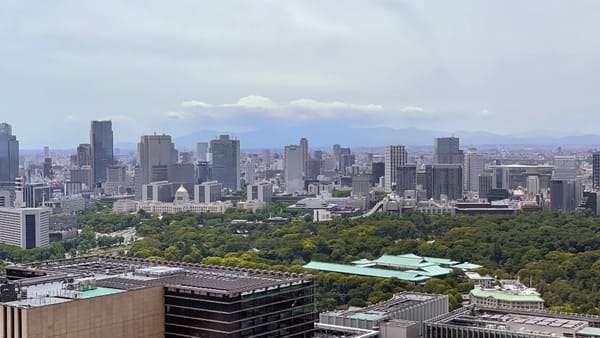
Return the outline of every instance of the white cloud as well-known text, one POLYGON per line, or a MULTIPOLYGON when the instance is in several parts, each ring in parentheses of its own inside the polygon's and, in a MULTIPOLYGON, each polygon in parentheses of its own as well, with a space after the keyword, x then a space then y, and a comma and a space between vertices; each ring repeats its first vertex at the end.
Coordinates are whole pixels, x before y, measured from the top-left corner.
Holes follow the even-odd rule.
POLYGON ((423 107, 413 106, 407 106, 400 109, 401 112, 418 112, 422 113, 425 112, 425 109, 421 108, 423 107))
POLYGON ((185 120, 190 118, 194 115, 190 113, 183 111, 170 111, 166 113, 166 115, 169 119, 178 120, 185 120))
POLYGON ((212 105, 204 102, 193 100, 189 100, 191 101, 186 101, 182 102, 181 106, 185 108, 197 108, 195 107, 202 108, 208 108, 212 107, 212 105))
POLYGON ((231 104, 223 104, 223 107, 230 107, 251 108, 259 108, 268 109, 275 108, 279 105, 269 98, 261 96, 253 95, 240 98, 237 103, 231 104))
POLYGON ((289 102, 289 106, 293 108, 297 108, 317 110, 348 110, 371 111, 380 111, 384 110, 383 106, 374 104, 368 104, 364 105, 358 104, 350 104, 342 102, 337 101, 331 102, 322 102, 311 99, 300 99, 289 102))

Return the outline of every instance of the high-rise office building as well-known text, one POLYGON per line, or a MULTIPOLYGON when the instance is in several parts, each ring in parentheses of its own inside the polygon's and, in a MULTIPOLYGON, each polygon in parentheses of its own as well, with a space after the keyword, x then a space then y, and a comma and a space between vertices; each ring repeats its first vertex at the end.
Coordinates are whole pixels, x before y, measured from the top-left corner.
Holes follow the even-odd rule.
POLYGON ((409 190, 416 190, 416 186, 417 168, 416 164, 408 164, 406 165, 402 165, 397 168, 396 181, 396 190, 399 195, 403 195, 404 191, 409 190))
POLYGON ((444 137, 440 138, 435 138, 435 146, 434 163, 439 164, 463 164, 463 151, 459 149, 459 138, 455 137, 444 137))
POLYGON ((407 153, 403 145, 390 145, 385 147, 384 160, 384 168, 385 172, 384 179, 384 191, 391 192, 393 188, 397 183, 397 168, 401 166, 406 164, 407 160, 407 153))
POLYGON ((479 176, 483 173, 484 165, 484 158, 482 154, 477 154, 477 150, 474 148, 470 148, 467 152, 464 157, 463 178, 464 191, 476 192, 479 191, 479 176))
POLYGON ((488 193, 492 190, 493 186, 493 176, 489 174, 482 174, 478 176, 478 181, 479 189, 478 187, 479 197, 481 199, 487 199, 487 197, 488 193))
POLYGON ((577 164, 575 156, 563 156, 565 155, 560 156, 556 155, 558 156, 554 156, 554 167, 552 175, 552 180, 575 180, 577 176, 577 164))
POLYGON ((529 197, 533 197, 534 196, 540 192, 540 181, 538 176, 535 176, 531 175, 527 177, 527 189, 529 197))
POLYGON ((217 139, 211 140, 210 145, 212 157, 212 179, 216 180, 222 183, 224 188, 235 190, 240 190, 240 141, 236 140, 230 139, 229 135, 222 135, 217 139))
POLYGON ((303 174, 305 178, 308 176, 308 167, 309 163, 308 162, 310 158, 308 140, 305 138, 301 138, 299 144, 302 151, 303 161, 303 174))
POLYGON ((593 175, 593 187, 596 189, 600 188, 600 151, 599 153, 598 151, 593 153, 592 159, 593 175))
POLYGON ((170 135, 143 135, 138 144, 138 164, 140 168, 140 179, 137 183, 140 185, 144 184, 148 184, 154 181, 168 180, 168 166, 177 162, 177 153, 170 135))
POLYGON ((90 135, 91 157, 91 164, 93 175, 94 183, 97 183, 106 181, 106 169, 114 163, 113 134, 111 120, 105 121, 91 121, 90 135))
POLYGON ((339 144, 334 144, 333 147, 333 152, 334 158, 336 162, 337 163, 338 163, 340 158, 341 152, 341 145, 339 144))
POLYGON ((0 242, 3 243, 20 247, 23 249, 30 249, 38 247, 44 247, 49 245, 49 220, 52 209, 44 208, 0 208, 0 242))
POLYGON ((381 177, 384 177, 385 173, 385 163, 383 162, 373 162, 371 166, 371 184, 374 186, 378 184, 381 177))
POLYGON ((76 165, 80 166, 91 165, 92 159, 91 161, 92 153, 91 144, 80 144, 77 148, 77 157, 76 165))
POLYGON ((304 187, 303 172, 303 154, 302 150, 299 146, 295 145, 287 145, 284 150, 284 175, 286 188, 285 191, 289 193, 293 193, 297 192, 302 191, 304 187))
POLYGON ((254 200, 262 202, 269 203, 272 201, 273 191, 273 185, 267 181, 263 181, 247 186, 247 201, 251 201, 254 200))
POLYGON ((208 161, 209 146, 209 142, 198 142, 196 145, 196 156, 198 161, 208 161))
POLYGON ((14 183, 15 179, 18 175, 19 155, 19 144, 15 135, 12 134, 12 128, 10 124, 6 123, 0 123, 0 182, 14 183))
POLYGON ((569 211, 573 211, 577 206, 577 200, 576 193, 577 195, 576 180, 556 180, 552 179, 550 184, 551 204, 551 210, 569 211))
POLYGON ((462 199, 463 195, 462 170, 462 164, 436 164, 432 166, 432 179, 433 189, 432 198, 436 200, 440 200, 442 195, 447 196, 448 200, 457 200, 462 199))

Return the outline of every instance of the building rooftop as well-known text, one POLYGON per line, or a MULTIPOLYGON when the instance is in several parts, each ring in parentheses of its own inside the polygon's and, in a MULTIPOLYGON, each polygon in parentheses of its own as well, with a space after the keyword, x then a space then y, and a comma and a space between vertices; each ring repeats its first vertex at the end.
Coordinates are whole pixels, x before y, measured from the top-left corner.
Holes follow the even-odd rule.
POLYGON ((511 310, 471 306, 461 308, 450 313, 433 319, 427 322, 428 325, 476 328, 477 330, 512 332, 517 333, 521 336, 528 335, 535 336, 560 337, 566 334, 579 337, 600 335, 600 316, 548 312, 539 310, 511 310))
POLYGON ((472 295, 483 298, 490 297, 500 300, 509 301, 520 301, 539 302, 543 302, 543 299, 536 293, 512 293, 501 290, 492 289, 488 289, 474 288, 471 292, 472 295))
POLYGON ((119 257, 98 256, 92 257, 46 262, 33 266, 7 266, 7 276, 16 285, 18 290, 27 290, 24 293, 20 292, 18 301, 6 303, 18 306, 42 306, 47 304, 64 302, 76 299, 96 297, 144 288, 162 286, 193 289, 222 294, 248 294, 275 287, 283 287, 300 284, 313 279, 312 275, 218 266, 201 264, 193 264, 119 257))
POLYGON ((332 315, 338 317, 354 318, 358 319, 373 320, 378 320, 386 317, 391 312, 409 308, 422 303, 436 299, 448 297, 444 295, 419 293, 415 292, 403 292, 394 295, 391 299, 363 308, 351 308, 347 310, 339 310, 323 313, 326 315, 332 315))
POLYGON ((314 261, 304 265, 304 268, 325 271, 359 275, 374 277, 393 278, 397 278, 413 282, 423 282, 431 278, 428 276, 415 274, 415 273, 367 267, 368 266, 358 266, 329 263, 314 261))

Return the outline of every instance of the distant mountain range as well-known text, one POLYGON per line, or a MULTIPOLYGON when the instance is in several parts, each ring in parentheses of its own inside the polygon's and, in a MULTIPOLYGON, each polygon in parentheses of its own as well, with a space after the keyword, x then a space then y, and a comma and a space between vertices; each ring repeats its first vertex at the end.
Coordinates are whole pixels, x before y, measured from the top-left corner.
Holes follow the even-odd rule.
MULTIPOLYGON (((579 146, 600 147, 600 135, 587 135, 556 137, 552 137, 552 133, 538 132, 531 136, 502 135, 493 133, 478 131, 459 131, 452 133, 411 128, 402 129, 382 128, 357 128, 337 127, 331 124, 317 124, 310 126, 304 126, 300 128, 275 128, 244 132, 230 133, 231 137, 241 140, 241 149, 281 148, 288 144, 297 144, 302 136, 308 138, 311 147, 329 147, 337 142, 343 146, 356 147, 379 147, 391 144, 403 144, 409 146, 433 146, 435 137, 455 136, 460 138, 461 146, 502 145, 526 145, 563 146, 568 147, 579 146)), ((186 149, 194 150, 196 142, 207 142, 221 134, 227 134, 211 131, 200 131, 187 135, 173 138, 177 148, 181 150, 186 149)), ((118 143, 115 147, 125 150, 135 150, 137 146, 133 143, 118 143)))

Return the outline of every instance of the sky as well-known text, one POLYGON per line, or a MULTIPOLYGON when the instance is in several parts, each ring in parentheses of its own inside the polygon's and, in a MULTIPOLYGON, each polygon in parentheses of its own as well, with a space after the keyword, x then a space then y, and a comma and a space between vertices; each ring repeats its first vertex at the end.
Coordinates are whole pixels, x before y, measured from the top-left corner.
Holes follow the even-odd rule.
POLYGON ((10 122, 23 148, 38 148, 46 144, 56 148, 73 148, 89 141, 90 120, 112 119, 116 142, 137 142, 141 135, 157 132, 181 137, 200 131, 240 133, 286 127, 301 130, 315 124, 331 125, 333 144, 336 130, 367 127, 412 128, 450 132, 465 130, 517 135, 536 133, 574 134, 599 133, 600 43, 600 1, 507 0, 415 1, 387 0, 355 1, 300 0, 188 1, 95 1, 69 0, 46 1, 0 0, 0 122, 10 122))

